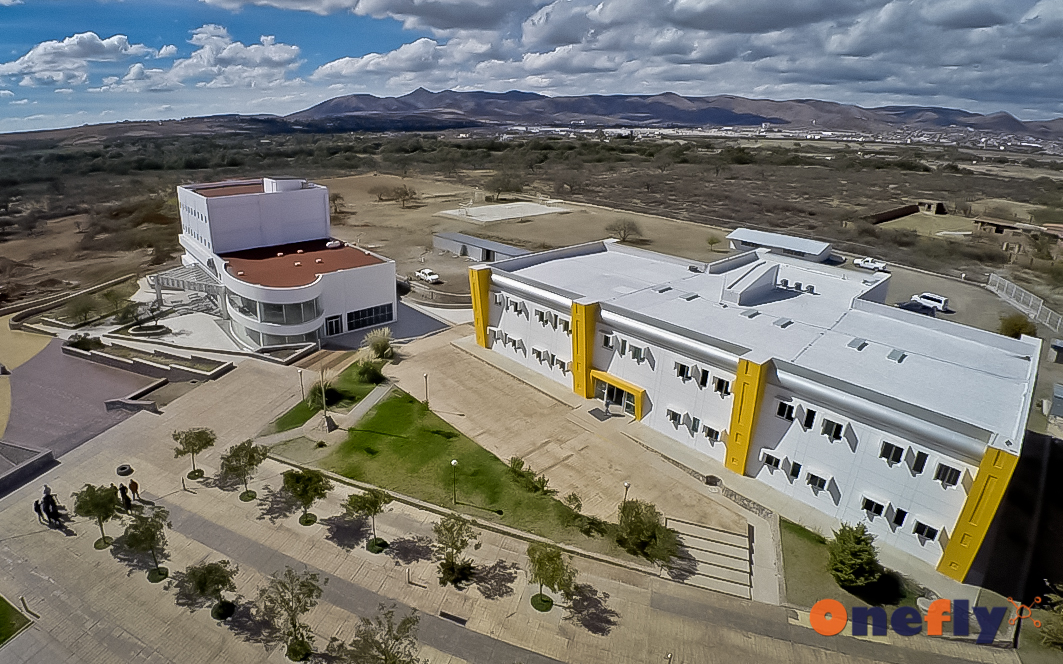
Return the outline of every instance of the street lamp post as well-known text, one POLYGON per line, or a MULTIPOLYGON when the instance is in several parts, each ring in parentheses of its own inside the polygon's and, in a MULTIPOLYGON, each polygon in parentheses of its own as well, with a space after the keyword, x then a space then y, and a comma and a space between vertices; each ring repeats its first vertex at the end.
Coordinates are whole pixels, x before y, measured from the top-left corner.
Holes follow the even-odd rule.
POLYGON ((326 390, 324 373, 324 369, 322 367, 320 375, 320 383, 322 395, 322 407, 325 417, 327 423, 328 417, 326 390))
POLYGON ((452 480, 453 498, 453 502, 456 506, 456 467, 459 462, 455 459, 451 460, 452 472, 452 480))
POLYGON ((425 385, 425 402, 426 408, 429 404, 429 390, 428 373, 423 374, 425 385))
POLYGON ((298 372, 300 384, 301 397, 304 402, 306 401, 305 389, 303 379, 303 369, 299 367, 298 372))
POLYGON ((626 504, 628 496, 628 493, 631 486, 630 482, 626 481, 624 483, 625 492, 624 495, 623 503, 626 504))

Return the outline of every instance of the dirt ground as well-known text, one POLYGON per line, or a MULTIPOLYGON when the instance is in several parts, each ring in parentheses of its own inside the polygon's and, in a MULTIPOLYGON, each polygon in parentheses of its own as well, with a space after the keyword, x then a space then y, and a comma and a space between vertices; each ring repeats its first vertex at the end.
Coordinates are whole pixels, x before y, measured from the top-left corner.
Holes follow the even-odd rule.
MULTIPOLYGON (((44 335, 18 331, 10 329, 8 323, 11 316, 0 318, 0 364, 4 365, 7 369, 13 371, 43 350, 52 338, 44 335)), ((10 416, 11 402, 10 376, 0 376, 0 438, 2 438, 10 416)))
POLYGON ((913 230, 924 236, 935 236, 941 232, 975 232, 974 219, 958 215, 932 215, 919 212, 908 216, 881 224, 881 228, 894 229, 906 229, 913 230))

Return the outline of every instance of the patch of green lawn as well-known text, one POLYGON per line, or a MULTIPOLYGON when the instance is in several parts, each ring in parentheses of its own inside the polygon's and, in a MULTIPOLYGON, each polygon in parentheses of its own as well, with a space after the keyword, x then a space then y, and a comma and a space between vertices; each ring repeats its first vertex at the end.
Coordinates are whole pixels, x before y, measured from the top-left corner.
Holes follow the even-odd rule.
MULTIPOLYGON (((359 380, 356 364, 352 364, 333 380, 332 389, 327 392, 329 408, 343 411, 347 410, 370 393, 377 385, 359 380)), ((300 401, 288 411, 275 420, 271 427, 272 432, 282 432, 301 427, 321 409, 311 407, 304 401, 300 401)), ((311 383, 314 381, 312 372, 307 374, 311 383)))
POLYGON ((847 607, 872 605, 881 606, 915 606, 916 600, 920 595, 920 589, 895 572, 889 570, 875 586, 853 594, 840 587, 828 571, 828 554, 826 540, 819 535, 785 519, 780 519, 780 527, 787 600, 792 605, 809 608, 820 599, 836 599, 847 607))
POLYGON ((30 622, 24 615, 2 597, 0 597, 0 646, 30 622))
POLYGON ((566 542, 586 549, 634 560, 607 537, 598 538, 585 535, 571 522, 576 515, 569 507, 550 496, 528 492, 517 484, 505 463, 456 430, 407 393, 397 390, 392 395, 373 408, 334 452, 319 463, 321 467, 352 479, 369 483, 446 507, 454 507, 454 490, 456 481, 457 509, 479 521, 500 523, 540 535, 554 541, 566 542), (451 459, 457 459, 458 465, 452 468, 451 459))

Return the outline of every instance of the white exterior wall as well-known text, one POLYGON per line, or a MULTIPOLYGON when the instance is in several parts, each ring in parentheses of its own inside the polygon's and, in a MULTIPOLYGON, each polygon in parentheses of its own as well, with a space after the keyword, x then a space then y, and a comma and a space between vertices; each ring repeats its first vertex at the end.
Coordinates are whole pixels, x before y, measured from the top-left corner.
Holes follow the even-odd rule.
POLYGON ((318 185, 305 189, 287 191, 205 198, 208 217, 211 221, 211 237, 215 253, 219 254, 257 247, 280 245, 329 237, 330 222, 327 189, 318 185))
POLYGON ((489 327, 504 330, 510 340, 495 339, 489 333, 489 347, 528 368, 570 387, 572 378, 570 371, 564 368, 572 358, 572 344, 571 335, 565 331, 562 321, 571 322, 571 308, 545 304, 505 289, 492 289, 489 299, 489 327), (552 365, 545 355, 542 359, 534 356, 533 349, 540 349, 554 355, 555 361, 552 365), (545 324, 537 319, 536 311, 543 312, 548 320, 545 324), (498 296, 505 297, 505 304, 496 302, 498 296), (555 327, 551 320, 556 315, 558 323, 555 327))
POLYGON ((325 312, 325 318, 336 315, 343 315, 343 330, 348 332, 346 314, 374 306, 392 304, 393 319, 397 314, 396 270, 394 262, 389 260, 383 263, 365 266, 321 275, 322 297, 321 302, 325 312))

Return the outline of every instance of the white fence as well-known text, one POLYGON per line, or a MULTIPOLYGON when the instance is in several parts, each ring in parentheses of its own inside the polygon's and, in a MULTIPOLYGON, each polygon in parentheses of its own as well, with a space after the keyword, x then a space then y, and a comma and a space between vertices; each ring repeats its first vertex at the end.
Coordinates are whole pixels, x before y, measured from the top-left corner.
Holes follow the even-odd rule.
POLYGON ((1043 299, 1007 280, 995 274, 990 274, 987 288, 1014 306, 1037 322, 1046 326, 1057 332, 1063 327, 1063 317, 1045 306, 1043 299))

